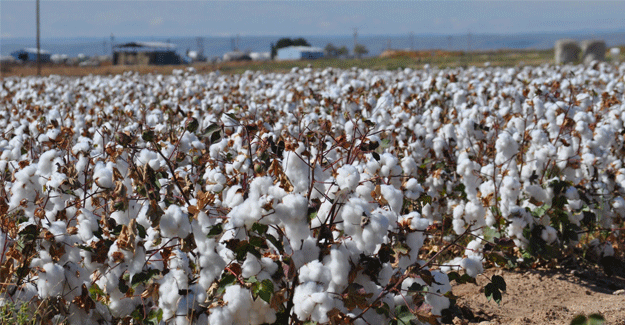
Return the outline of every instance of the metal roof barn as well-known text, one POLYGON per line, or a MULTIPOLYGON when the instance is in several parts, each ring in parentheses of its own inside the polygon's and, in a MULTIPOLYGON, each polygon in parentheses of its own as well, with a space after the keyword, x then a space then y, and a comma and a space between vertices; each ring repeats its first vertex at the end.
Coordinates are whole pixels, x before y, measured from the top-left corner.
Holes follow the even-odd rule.
POLYGON ((324 50, 320 48, 315 47, 299 46, 288 46, 290 47, 281 48, 277 50, 276 60, 291 60, 312 59, 316 59, 324 57, 324 50))
POLYGON ((179 55, 175 53, 176 44, 161 42, 131 42, 129 43, 121 44, 114 46, 113 61, 113 65, 170 65, 181 64, 184 62, 179 55))
MULTIPOLYGON (((37 48, 23 48, 23 49, 10 53, 16 60, 24 62, 37 62, 37 48)), ((41 62, 51 62, 51 55, 49 51, 44 50, 40 50, 40 58, 41 62)))

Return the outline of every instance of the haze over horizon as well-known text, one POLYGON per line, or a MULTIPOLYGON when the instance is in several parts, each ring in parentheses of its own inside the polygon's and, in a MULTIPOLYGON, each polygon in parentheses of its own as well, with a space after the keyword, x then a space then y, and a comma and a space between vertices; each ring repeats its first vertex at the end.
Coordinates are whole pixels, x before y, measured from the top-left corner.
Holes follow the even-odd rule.
MULTIPOLYGON (((41 0, 41 39, 59 38, 108 37, 113 34, 117 37, 171 37, 194 36, 277 36, 350 35, 355 27, 360 35, 441 34, 500 34, 563 33, 579 31, 598 32, 625 31, 625 1, 595 1, 591 2, 571 1, 395 1, 292 1, 139 1, 71 1, 41 0)), ((29 1, 3 1, 0 5, 0 39, 35 37, 35 0, 29 1)))

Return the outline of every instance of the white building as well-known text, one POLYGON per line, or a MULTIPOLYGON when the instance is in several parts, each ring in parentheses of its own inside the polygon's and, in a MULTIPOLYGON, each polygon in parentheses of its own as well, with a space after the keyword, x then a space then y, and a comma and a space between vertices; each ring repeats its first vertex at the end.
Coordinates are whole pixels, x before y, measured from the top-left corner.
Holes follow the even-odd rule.
POLYGON ((320 48, 315 47, 301 46, 288 46, 290 47, 281 48, 277 50, 276 60, 290 60, 313 59, 322 58, 324 55, 324 50, 320 48))

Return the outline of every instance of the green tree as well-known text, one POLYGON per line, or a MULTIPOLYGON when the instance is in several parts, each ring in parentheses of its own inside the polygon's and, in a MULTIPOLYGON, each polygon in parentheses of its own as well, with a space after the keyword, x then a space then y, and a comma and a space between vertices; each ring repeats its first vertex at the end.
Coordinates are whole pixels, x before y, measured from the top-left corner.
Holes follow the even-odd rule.
POLYGON ((303 38, 298 38, 293 40, 289 38, 280 38, 275 44, 271 43, 271 54, 272 60, 277 55, 277 51, 278 49, 287 47, 292 46, 310 46, 310 44, 303 38))
POLYGON ((326 56, 332 58, 334 58, 338 56, 338 48, 331 43, 329 43, 325 46, 324 51, 326 56))
POLYGON ((357 44, 354 48, 354 54, 357 58, 361 58, 361 56, 365 55, 368 53, 368 49, 363 45, 361 44, 357 44))
POLYGON ((337 49, 337 56, 339 57, 343 57, 348 56, 349 52, 348 48, 345 46, 343 46, 337 49))

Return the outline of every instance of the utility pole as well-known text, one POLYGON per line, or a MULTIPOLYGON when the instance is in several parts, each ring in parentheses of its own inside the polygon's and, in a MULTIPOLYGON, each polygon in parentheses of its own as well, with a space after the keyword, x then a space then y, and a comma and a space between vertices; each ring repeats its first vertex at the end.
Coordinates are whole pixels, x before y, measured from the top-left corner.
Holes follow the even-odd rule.
POLYGON ((409 36, 410 50, 412 51, 416 50, 414 48, 414 32, 410 32, 409 36))
POLYGON ((196 38, 198 50, 198 57, 202 59, 204 58, 204 42, 203 44, 204 39, 202 37, 198 37, 196 38))
POLYGON ((115 55, 114 54, 114 35, 112 32, 110 36, 111 52, 111 56, 115 55))
POLYGON ((36 30, 37 59, 36 57, 37 63, 37 75, 40 76, 41 74, 41 58, 40 51, 41 53, 40 44, 40 1, 36 0, 36 26, 37 32, 36 30))
POLYGON ((111 64, 116 65, 114 64, 118 64, 117 63, 114 50, 114 36, 112 32, 110 36, 111 55, 111 64))
POLYGON ((354 48, 353 46, 354 52, 354 56, 356 56, 355 50, 357 45, 357 39, 358 29, 356 26, 353 30, 353 40, 354 46, 353 44, 354 48))

